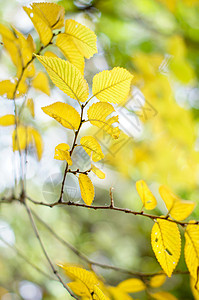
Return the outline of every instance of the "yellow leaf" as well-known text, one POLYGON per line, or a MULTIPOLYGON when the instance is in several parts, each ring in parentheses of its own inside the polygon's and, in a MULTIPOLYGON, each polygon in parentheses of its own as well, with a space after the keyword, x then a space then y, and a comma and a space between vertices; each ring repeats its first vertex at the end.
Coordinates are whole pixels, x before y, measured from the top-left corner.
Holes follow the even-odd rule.
POLYGON ((31 143, 36 149, 37 155, 38 160, 40 160, 42 156, 43 150, 43 142, 41 136, 37 130, 35 128, 31 127, 26 127, 22 125, 20 125, 13 132, 12 136, 13 144, 13 151, 21 150, 25 150, 31 143), (17 131, 17 135, 16 133, 17 131))
POLYGON ((32 50, 28 41, 23 34, 14 28, 13 29, 14 31, 16 36, 18 37, 18 41, 20 49, 21 58, 23 63, 24 68, 27 64, 32 58, 32 50))
MULTIPOLYGON (((199 263, 199 227, 198 225, 188 224, 185 233, 185 243, 184 252, 186 264, 191 275, 194 279, 198 281, 199 263)), ((188 223, 193 223, 196 221, 191 221, 188 223)), ((197 284, 198 286, 199 288, 199 284, 197 284)))
POLYGON ((91 164, 91 171, 99 177, 97 178, 104 179, 105 177, 105 173, 100 170, 100 169, 95 166, 96 165, 91 164))
POLYGON ((176 267, 178 263, 180 257, 181 249, 181 239, 179 230, 177 224, 167 221, 168 220, 157 219, 157 220, 152 229, 151 236, 151 242, 153 250, 157 259, 164 271, 168 276, 169 277, 171 277, 173 271, 176 267))
POLYGON ((151 294, 150 294, 154 299, 159 300, 177 300, 177 298, 171 294, 167 292, 161 291, 163 292, 159 292, 151 294))
POLYGON ((54 53, 51 51, 47 51, 43 54, 45 55, 43 56, 52 57, 58 58, 58 56, 54 53))
POLYGON ((87 205, 91 205, 93 201, 95 192, 94 193, 94 188, 92 182, 88 176, 84 174, 80 174, 78 178, 80 187, 81 195, 83 200, 87 205))
POLYGON ((131 83, 133 76, 133 75, 126 70, 126 69, 118 67, 116 67, 109 71, 107 70, 101 72, 94 76, 93 81, 92 91, 94 96, 98 99, 103 102, 120 103, 124 102, 127 98, 129 94, 131 83))
POLYGON ((159 189, 159 192, 162 198, 165 203, 171 217, 179 221, 186 219, 192 212, 195 206, 195 203, 191 201, 185 200, 183 200, 176 195, 171 192, 166 186, 162 185, 159 189))
POLYGON ((70 147, 68 144, 62 143, 58 145, 57 145, 55 149, 55 153, 54 158, 58 160, 66 160, 68 164, 68 165, 72 165, 72 159, 71 159, 69 151, 70 147))
POLYGON ((32 53, 34 53, 36 49, 36 46, 34 41, 31 35, 29 34, 27 38, 27 41, 29 45, 29 49, 30 48, 32 53))
POLYGON ((51 29, 44 19, 39 16, 35 10, 31 7, 23 7, 24 10, 27 14, 31 20, 33 24, 39 35, 40 39, 44 46, 46 46, 51 40, 53 36, 52 30, 51 29))
POLYGON ((0 34, 2 35, 2 39, 3 45, 6 50, 9 54, 11 58, 12 61, 17 68, 19 73, 20 73, 22 69, 22 65, 20 49, 19 43, 17 38, 11 30, 7 27, 1 24, 0 25, 0 34))
POLYGON ((121 290, 117 287, 114 287, 110 286, 109 288, 108 286, 108 291, 109 291, 111 295, 114 300, 132 300, 133 298, 131 297, 126 293, 121 290))
POLYGON ((65 12, 64 7, 54 3, 32 3, 31 6, 33 10, 33 15, 34 13, 34 12, 38 14, 38 16, 46 22, 53 30, 56 29, 62 28, 64 26, 64 22, 65 12))
POLYGON ((0 34, 7 39, 11 41, 14 41, 16 38, 13 32, 14 31, 12 31, 6 26, 2 24, 0 24, 0 34))
POLYGON ((80 143, 88 155, 91 156, 93 161, 96 162, 104 158, 104 155, 101 149, 101 147, 97 140, 94 137, 90 136, 85 136, 81 138, 80 143))
POLYGON ((35 129, 31 127, 28 127, 28 132, 30 136, 31 140, 31 142, 34 146, 36 149, 37 156, 38 160, 40 160, 42 156, 43 150, 43 143, 42 138, 39 132, 35 129))
POLYGON ((7 126, 14 125, 15 123, 15 116, 11 114, 10 114, 0 117, 0 126, 7 126))
POLYGON ((162 286, 166 280, 166 275, 164 274, 159 274, 161 275, 156 275, 151 278, 150 281, 149 285, 153 288, 156 288, 162 286))
POLYGON ((193 295, 195 300, 199 300, 199 291, 197 287, 196 289, 195 283, 196 285, 196 281, 191 275, 190 277, 190 284, 193 295))
POLYGON ((58 87, 65 93, 72 98, 77 100, 83 102, 87 100, 89 94, 89 90, 88 85, 86 81, 79 70, 73 65, 70 63, 59 58, 46 57, 36 55, 39 60, 45 67, 48 73, 54 84, 58 87))
POLYGON ((146 288, 146 287, 142 280, 134 278, 132 278, 121 282, 117 287, 122 291, 128 293, 133 293, 145 290, 146 288))
POLYGON ((99 103, 95 103, 87 110, 88 119, 92 125, 96 126, 99 128, 101 128, 115 139, 117 139, 119 136, 120 132, 119 127, 113 127, 112 125, 117 122, 118 122, 118 116, 114 116, 109 118, 107 117, 114 112, 116 112, 115 111, 112 105, 108 103, 102 102, 97 102, 99 103))
POLYGON ((76 67, 80 70, 81 74, 84 74, 84 67, 85 65, 84 58, 75 45, 72 41, 72 38, 63 33, 59 34, 56 40, 56 44, 62 52, 69 62, 70 62, 76 67))
POLYGON ((81 119, 79 114, 75 109, 75 108, 65 103, 60 102, 56 102, 48 106, 42 107, 42 110, 48 115, 53 118, 57 121, 63 126, 69 129, 76 130, 77 130, 80 124, 81 119))
POLYGON ((34 119, 35 114, 34 109, 34 102, 32 98, 28 98, 26 102, 26 107, 29 109, 32 116, 34 119))
POLYGON ((30 143, 31 139, 30 140, 30 135, 28 133, 28 128, 24 126, 21 125, 17 127, 17 131, 16 128, 13 132, 12 137, 13 147, 13 151, 22 150, 26 149, 30 143))
POLYGON ((77 295, 82 297, 85 296, 83 297, 88 297, 88 299, 92 299, 87 287, 86 286, 85 284, 80 281, 73 281, 75 282, 71 282, 67 284, 70 289, 77 295))
MULTIPOLYGON (((13 99, 15 90, 16 88, 16 81, 14 82, 9 80, 5 80, 0 82, 0 95, 3 96, 7 97, 9 99, 13 99)), ((15 94, 15 98, 19 97, 25 94, 27 90, 27 84, 25 82, 21 81, 18 86, 17 91, 15 94)))
POLYGON ((43 92, 49 96, 50 96, 50 91, 49 82, 47 76, 44 72, 40 71, 42 72, 40 72, 34 77, 32 81, 32 85, 34 88, 39 90, 43 92))
POLYGON ((143 205, 147 210, 151 210, 155 208, 157 204, 157 203, 156 199, 152 193, 144 180, 140 180, 136 182, 136 188, 139 195, 142 201, 143 205))
POLYGON ((65 21, 65 32, 70 38, 71 36, 72 41, 75 45, 79 51, 85 58, 89 58, 93 56, 97 52, 97 48, 96 44, 97 38, 94 32, 87 27, 75 21, 75 20, 70 19, 65 21))
POLYGON ((99 287, 95 285, 94 288, 94 292, 93 299, 98 300, 109 300, 109 298, 103 293, 99 287))
POLYGON ((99 281, 96 276, 94 272, 88 271, 82 268, 78 267, 68 264, 63 264, 65 265, 59 265, 59 267, 63 268, 65 273, 70 279, 74 280, 77 280, 83 283, 88 290, 90 294, 94 292, 94 286, 99 284, 99 281))

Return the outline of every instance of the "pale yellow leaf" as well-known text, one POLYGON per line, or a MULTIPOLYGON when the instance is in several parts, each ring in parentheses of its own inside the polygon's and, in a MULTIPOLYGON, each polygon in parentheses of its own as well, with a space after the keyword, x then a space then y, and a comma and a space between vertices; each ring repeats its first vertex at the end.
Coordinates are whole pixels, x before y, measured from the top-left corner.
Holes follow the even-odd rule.
POLYGON ((70 62, 80 70, 81 74, 84 74, 84 67, 85 65, 84 58, 75 45, 72 41, 72 38, 69 36, 63 33, 59 34, 56 40, 56 44, 62 52, 69 62, 70 62))
POLYGON ((58 160, 66 160, 68 164, 68 165, 72 165, 72 160, 70 156, 69 150, 70 148, 68 144, 62 143, 58 145, 57 145, 55 149, 55 153, 54 158, 58 160))
POLYGON ((36 11, 30 7, 23 7, 24 10, 27 14, 31 20, 33 24, 39 35, 40 39, 44 46, 46 46, 51 40, 53 36, 52 29, 51 29, 46 21, 38 15, 36 11))
POLYGON ((98 178, 103 179, 105 178, 105 173, 100 170, 100 169, 95 166, 96 165, 91 164, 91 171, 95 174, 96 174, 98 178))
POLYGON ((171 277, 172 273, 176 267, 178 263, 180 257, 181 249, 181 240, 180 233, 178 227, 176 223, 167 221, 168 220, 157 219, 157 220, 152 229, 151 236, 151 242, 153 250, 157 259, 164 271, 168 276, 169 277, 171 277))
POLYGON ((33 146, 35 147, 37 155, 38 160, 40 160, 42 156, 43 152, 43 142, 42 138, 40 134, 36 129, 32 127, 28 127, 28 135, 30 135, 30 137, 29 138, 33 146))
POLYGON ((196 287, 196 281, 191 275, 190 278, 190 284, 193 295, 195 300, 199 300, 199 287, 196 287))
POLYGON ((87 27, 81 24, 74 20, 70 19, 65 21, 65 33, 70 37, 75 45, 78 49, 81 54, 85 57, 88 58, 92 57, 96 52, 97 54, 97 48, 96 44, 97 38, 94 32, 87 27))
POLYGON ((51 51, 47 51, 43 54, 45 55, 43 56, 52 57, 58 58, 58 56, 54 53, 51 51))
POLYGON ((130 278, 132 279, 128 279, 121 282, 117 287, 122 291, 128 293, 133 293, 145 290, 146 288, 146 287, 142 280, 135 278, 130 278))
POLYGON ((156 288, 162 286, 166 280, 166 275, 164 274, 159 274, 161 275, 156 275, 151 278, 150 281, 149 285, 154 288, 156 288))
POLYGON ((33 10, 33 15, 35 11, 35 13, 37 13, 39 17, 45 21, 52 29, 58 29, 63 27, 64 25, 64 20, 65 12, 64 7, 54 3, 32 3, 31 6, 33 10))
POLYGON ((95 285, 94 288, 94 292, 93 299, 98 300, 107 300, 111 299, 107 297, 98 286, 95 285))
POLYGON ((114 127, 112 126, 113 124, 118 122, 118 116, 115 116, 109 117, 110 113, 111 114, 115 111, 113 107, 110 103, 100 102, 96 103, 95 103, 87 110, 88 119, 92 125, 96 126, 99 128, 101 128, 115 139, 117 139, 119 136, 120 132, 119 127, 114 127))
POLYGON ((192 212, 193 211, 195 207, 195 203, 191 201, 185 200, 183 200, 176 195, 172 193, 170 189, 163 185, 159 187, 159 192, 162 198, 165 203, 171 217, 179 221, 186 219, 192 212))
POLYGON ((101 149, 101 147, 99 143, 94 137, 90 136, 85 136, 81 138, 80 143, 88 155, 92 157, 92 161, 96 162, 104 158, 104 155, 101 149))
POLYGON ((28 133, 28 128, 22 125, 18 126, 17 127, 17 131, 16 129, 14 130, 12 135, 13 151, 21 150, 25 150, 28 145, 30 144, 31 140, 30 135, 28 133))
POLYGON ((15 123, 15 116, 11 114, 7 114, 9 115, 5 115, 1 117, 0 118, 0 126, 7 126, 14 125, 15 123))
POLYGON ((34 118, 35 114, 34 109, 34 102, 32 98, 28 98, 26 101, 26 106, 29 110, 33 118, 34 118))
POLYGON ((94 292, 94 286, 99 284, 99 281, 96 276, 94 272, 89 271, 82 268, 78 267, 68 264, 63 264, 65 265, 59 265, 64 271, 67 276, 71 279, 73 280, 77 280, 83 283, 88 290, 90 294, 94 292))
POLYGON ((5 80, 0 82, 0 95, 3 96, 4 96, 9 99, 13 99, 15 93, 15 98, 19 97, 25 94, 28 88, 26 83, 22 81, 20 82, 18 87, 16 93, 15 92, 17 82, 13 80, 5 80))
POLYGON ((112 297, 111 299, 113 298, 115 300, 133 300, 133 298, 126 293, 121 290, 117 287, 114 287, 110 286, 109 285, 108 290, 112 297))
POLYGON ((151 294, 150 295, 156 300, 177 300, 177 298, 173 295, 167 292, 161 291, 163 292, 159 292, 151 294))
POLYGON ((94 76, 93 81, 92 91, 94 96, 98 99, 103 102, 120 103, 124 102, 127 98, 129 94, 131 83, 133 76, 133 75, 126 70, 126 69, 118 67, 116 67, 111 70, 106 70, 101 72, 94 76))
POLYGON ((88 297, 88 299, 92 299, 91 294, 90 294, 88 289, 85 284, 80 281, 73 281, 75 282, 71 282, 67 284, 70 289, 77 295, 82 297, 85 296, 83 297, 88 297))
POLYGON ((81 119, 79 114, 74 107, 73 107, 68 104, 60 102, 56 102, 48 106, 42 107, 42 110, 48 115, 53 118, 57 121, 63 126, 69 129, 76 130, 79 128, 80 123, 81 119))
POLYGON ((13 31, 12 31, 7 27, 1 24, 0 25, 0 34, 2 35, 2 39, 3 45, 6 50, 9 54, 12 61, 17 68, 18 72, 21 73, 22 67, 21 53, 19 43, 17 37, 15 36, 13 31))
POLYGON ((21 32, 14 28, 13 29, 14 31, 16 36, 17 36, 20 49, 20 53, 24 68, 26 66, 28 62, 32 59, 32 50, 29 43, 27 39, 21 32))
POLYGON ((136 182, 136 188, 139 195, 142 201, 143 205, 147 210, 151 210, 155 208, 157 204, 157 203, 156 199, 150 190, 148 186, 144 180, 140 180, 136 182))
POLYGON ((31 35, 29 34, 27 38, 27 41, 31 50, 32 53, 34 53, 36 49, 36 46, 34 41, 31 35))
POLYGON ((84 202, 88 205, 91 205, 93 201, 94 197, 95 194, 94 189, 92 182, 88 176, 84 174, 80 174, 78 178, 79 182, 80 189, 82 198, 84 202))
POLYGON ((83 102, 87 100, 89 94, 89 90, 88 85, 81 73, 75 66, 68 62, 59 58, 55 58, 42 56, 36 56, 39 60, 45 67, 48 73, 54 84, 58 87, 65 93, 72 98, 77 100, 83 102))
MULTIPOLYGON (((189 271, 192 277, 196 280, 198 280, 199 272, 199 225, 188 224, 185 233, 185 244, 184 251, 185 261, 189 271)), ((188 223, 193 223, 196 221, 191 221, 188 223)), ((197 283, 198 288, 199 287, 199 283, 197 283)))
POLYGON ((32 86, 36 89, 41 91, 49 96, 50 96, 50 88, 48 78, 46 74, 44 72, 40 71, 33 79, 32 82, 32 86))

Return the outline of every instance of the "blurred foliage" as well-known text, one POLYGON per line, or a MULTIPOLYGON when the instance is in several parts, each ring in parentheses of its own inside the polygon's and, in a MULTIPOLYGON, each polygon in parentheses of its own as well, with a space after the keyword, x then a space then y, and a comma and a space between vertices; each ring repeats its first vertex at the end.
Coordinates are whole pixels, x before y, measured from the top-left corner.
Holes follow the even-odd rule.
MULTIPOLYGON (((145 0, 141 1, 129 0, 78 0, 74 1, 64 0, 56 2, 65 7, 67 15, 90 26, 98 36, 98 55, 86 63, 86 76, 89 82, 96 72, 116 66, 125 67, 134 74, 134 84, 130 98, 120 111, 121 117, 126 118, 128 130, 120 138, 118 144, 112 144, 103 136, 98 135, 107 150, 105 161, 106 183, 101 184, 96 180, 97 187, 95 204, 109 203, 109 186, 114 185, 116 205, 137 210, 142 208, 135 191, 135 181, 143 177, 150 184, 155 196, 159 184, 166 184, 184 199, 198 201, 199 157, 198 153, 199 147, 198 131, 199 107, 199 0, 145 0)), ((54 208, 53 210, 34 207, 35 211, 65 239, 94 260, 127 268, 131 270, 144 272, 159 271, 160 268, 152 252, 149 239, 152 223, 144 218, 120 214, 114 212, 82 210, 75 208, 54 208)), ((71 299, 59 285, 36 271, 22 259, 11 249, 0 244, 0 286, 0 296, 2 300, 32 299, 36 300, 42 298, 23 298, 20 293, 20 283, 26 280, 36 284, 43 291, 42 299, 71 299)), ((9 225, 16 238, 15 245, 34 263, 50 274, 49 268, 32 233, 27 217, 24 217, 24 209, 17 204, 5 204, 0 207, 2 221, 9 225)), ((43 226, 38 223, 41 235, 52 259, 56 261, 81 261, 73 253, 55 240, 43 226)), ((190 288, 187 275, 178 275, 166 280, 163 288, 172 293, 179 299, 188 300, 193 299, 190 288)), ((21 11, 21 1, 1 1, 0 6, 0 21, 11 21, 18 25, 17 12, 21 11)), ((99 274, 102 274, 111 285, 117 284, 128 277, 114 271, 95 268, 99 274)), ((36 174, 29 188, 29 192, 33 198, 43 199, 42 188, 36 174)), ((1 54, 1 67, 5 62, 12 74, 13 71, 9 59, 1 54)), ((153 213, 160 213, 159 209, 165 209, 158 196, 158 206, 153 213)), ((48 124, 42 124, 43 134, 49 137, 48 124)), ((178 265, 179 269, 186 270, 183 257, 178 265)), ((148 299, 143 292, 136 294, 136 298, 148 299)), ((51 168, 45 178, 59 172, 51 168)), ((25 34, 32 30, 30 25, 28 31, 25 23, 23 30, 25 34)), ((197 206, 194 216, 196 219, 199 211, 197 206)), ((56 198, 59 186, 53 192, 56 198)), ((5 224, 0 227, 4 231, 5 224)))

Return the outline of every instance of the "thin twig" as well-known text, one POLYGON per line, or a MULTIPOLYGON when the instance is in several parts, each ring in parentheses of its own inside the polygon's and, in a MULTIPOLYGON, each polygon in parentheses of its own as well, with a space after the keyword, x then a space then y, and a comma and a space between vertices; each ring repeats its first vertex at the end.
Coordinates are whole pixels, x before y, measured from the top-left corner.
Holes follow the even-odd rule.
POLYGON ((58 201, 53 203, 39 202, 34 200, 28 196, 27 195, 27 199, 33 203, 37 205, 39 205, 46 206, 51 208, 55 206, 61 205, 66 206, 73 206, 77 207, 88 208, 94 210, 104 210, 119 211, 124 213, 129 214, 137 215, 149 218, 155 221, 158 219, 164 220, 170 222, 175 223, 183 227, 187 226, 188 225, 198 225, 199 223, 199 221, 195 221, 195 223, 183 222, 168 218, 167 218, 164 216, 159 216, 145 213, 141 211, 141 212, 134 211, 130 209, 113 206, 113 208, 111 203, 109 206, 107 206, 89 205, 82 203, 70 202, 72 201, 65 202, 61 202, 61 203, 58 201))
MULTIPOLYGON (((110 265, 100 263, 90 260, 88 257, 73 246, 67 242, 62 238, 44 221, 38 216, 39 215, 32 210, 31 211, 32 213, 37 220, 46 227, 49 232, 61 243, 68 248, 74 253, 81 259, 86 262, 89 266, 97 266, 104 269, 109 269, 123 273, 136 277, 140 277, 141 278, 146 277, 150 277, 161 274, 165 274, 162 270, 161 272, 149 273, 135 272, 122 268, 110 265)), ((188 271, 184 271, 178 270, 179 271, 176 271, 172 274, 189 274, 189 272, 188 271)))
POLYGON ((42 250, 54 274, 58 279, 62 285, 68 292, 73 298, 78 300, 78 298, 72 293, 68 287, 63 281, 57 270, 55 268, 45 248, 40 236, 36 225, 30 209, 26 203, 25 201, 24 204, 29 217, 32 227, 34 231, 35 235, 37 238, 40 244, 42 250))
POLYGON ((36 265, 31 262, 20 250, 16 248, 16 246, 10 244, 0 236, 0 240, 7 246, 17 253, 18 256, 20 257, 28 264, 33 268, 46 277, 52 280, 56 280, 54 278, 41 269, 36 265))
MULTIPOLYGON (((82 104, 81 107, 81 118, 80 123, 78 128, 75 132, 75 134, 72 146, 70 152, 70 156, 72 156, 74 149, 76 145, 77 138, 80 130, 83 123, 83 112, 85 105, 82 104)), ((66 176, 68 172, 68 167, 69 167, 67 162, 66 161, 66 165, 63 178, 61 188, 60 194, 59 198, 58 203, 62 203, 62 199, 64 190, 64 186, 66 178, 66 176)))

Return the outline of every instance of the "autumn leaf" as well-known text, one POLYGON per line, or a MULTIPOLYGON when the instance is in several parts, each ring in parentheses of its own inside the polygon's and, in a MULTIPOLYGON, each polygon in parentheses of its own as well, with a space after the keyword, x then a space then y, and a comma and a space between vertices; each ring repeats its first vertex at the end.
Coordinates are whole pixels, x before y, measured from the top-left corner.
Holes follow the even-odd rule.
POLYGON ((198 278, 199 268, 199 226, 191 224, 192 223, 196 222, 193 220, 194 221, 190 221, 186 228, 185 235, 185 245, 184 249, 185 261, 189 271, 191 275, 194 279, 196 282, 197 280, 196 284, 199 288, 198 278))
POLYGON ((159 189, 159 192, 162 198, 165 203, 169 213, 171 217, 179 221, 186 219, 192 212, 195 207, 195 203, 191 201, 185 200, 183 200, 176 195, 171 192, 170 189, 163 185, 161 185, 159 189))
POLYGON ((92 182, 88 176, 84 174, 80 174, 78 178, 79 182, 80 189, 82 198, 84 202, 88 205, 91 205, 93 201, 95 192, 94 193, 94 188, 92 182))
POLYGON ((98 178, 103 179, 105 178, 105 173, 103 172, 93 164, 91 164, 91 171, 95 174, 96 174, 98 178))
POLYGON ((171 277, 173 271, 176 267, 178 263, 180 257, 181 249, 181 240, 180 233, 178 227, 176 223, 161 219, 157 219, 152 229, 151 236, 151 242, 153 250, 157 259, 164 271, 168 276, 169 277, 171 277))
POLYGON ((133 75, 129 73, 126 69, 118 67, 116 67, 109 71, 107 70, 101 72, 94 76, 93 80, 92 91, 94 96, 98 99, 103 102, 107 102, 116 103, 118 104, 123 102, 127 99, 130 89, 131 82, 133 77, 133 75))
POLYGON ((118 122, 118 116, 115 116, 109 117, 109 115, 116 111, 115 110, 111 104, 103 102, 99 102, 91 105, 87 112, 88 118, 88 120, 92 125, 97 126, 97 127, 102 129, 110 135, 115 139, 118 139, 120 132, 119 127, 113 127, 113 123, 114 124, 118 122))
POLYGON ((46 74, 44 72, 40 71, 41 72, 38 72, 36 76, 33 78, 32 82, 32 86, 36 89, 40 91, 41 91, 49 96, 50 96, 50 88, 48 78, 46 74))
POLYGON ((155 208, 157 204, 157 203, 156 199, 152 193, 144 180, 140 180, 136 182, 136 188, 139 195, 142 201, 143 205, 147 210, 151 210, 155 208))
POLYGON ((150 294, 153 298, 153 299, 158 300, 177 300, 177 298, 173 295, 170 293, 162 291, 163 292, 158 292, 150 294))
POLYGON ((70 62, 76 67, 80 70, 81 74, 84 74, 84 67, 85 65, 84 58, 72 41, 72 38, 64 33, 62 33, 57 36, 56 43, 57 46, 62 52, 69 62, 70 62))
POLYGON ((62 143, 58 145, 57 145, 55 149, 55 153, 54 158, 58 160, 66 160, 68 164, 68 165, 72 165, 72 159, 71 159, 69 151, 70 147, 68 144, 62 143))
POLYGON ((65 274, 71 279, 74 280, 78 281, 77 280, 84 284, 85 288, 86 287, 90 294, 94 292, 94 286, 99 284, 99 281, 94 272, 89 271, 79 267, 68 264, 63 264, 65 265, 57 265, 60 267, 64 270, 65 274))
POLYGON ((40 62, 44 65, 53 83, 65 93, 72 98, 79 101, 83 102, 87 100, 89 93, 88 85, 81 73, 75 66, 68 62, 59 58, 40 56, 36 55, 36 56, 40 62))
POLYGON ((46 107, 42 107, 42 110, 48 115, 53 118, 66 128, 74 130, 77 130, 80 124, 81 119, 79 114, 75 109, 75 108, 65 103, 60 102, 56 102, 46 107))
POLYGON ((27 92, 27 88, 28 88, 26 83, 22 81, 19 84, 16 92, 15 94, 16 86, 17 82, 14 80, 3 80, 5 81, 0 81, 0 95, 3 96, 7 97, 7 98, 12 100, 14 97, 14 95, 16 99, 17 98, 23 95, 27 92))
POLYGON ((83 148, 89 156, 91 156, 93 161, 96 162, 104 158, 104 155, 101 149, 101 147, 97 140, 94 137, 90 136, 85 136, 81 138, 80 143, 81 144, 83 148))
POLYGON ((15 123, 15 116, 11 114, 7 114, 9 115, 5 115, 1 117, 0 118, 0 126, 7 126, 14 125, 15 123))
POLYGON ((90 58, 91 57, 96 53, 97 53, 97 49, 96 44, 97 38, 94 32, 87 27, 81 24, 74 20, 70 19, 65 21, 65 34, 69 36, 74 44, 81 54, 82 55, 86 58, 90 58))
POLYGON ((132 279, 128 279, 121 282, 117 287, 122 291, 126 293, 133 293, 145 290, 146 288, 146 287, 142 280, 135 278, 130 278, 132 279))
POLYGON ((34 109, 34 102, 32 98, 28 98, 26 101, 26 106, 29 110, 33 118, 34 118, 35 114, 34 109))
POLYGON ((52 30, 57 29, 63 27, 64 23, 64 14, 65 16, 64 8, 54 3, 33 3, 28 7, 23 7, 23 8, 30 18, 34 25, 34 26, 38 33, 42 43, 45 46, 50 42, 53 36, 52 30))
POLYGON ((166 280, 166 278, 167 278, 165 274, 158 274, 160 275, 156 275, 152 277, 151 278, 149 284, 152 288, 156 288, 162 286, 166 280))

